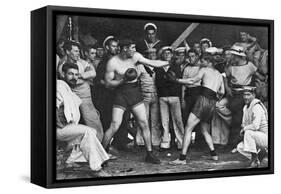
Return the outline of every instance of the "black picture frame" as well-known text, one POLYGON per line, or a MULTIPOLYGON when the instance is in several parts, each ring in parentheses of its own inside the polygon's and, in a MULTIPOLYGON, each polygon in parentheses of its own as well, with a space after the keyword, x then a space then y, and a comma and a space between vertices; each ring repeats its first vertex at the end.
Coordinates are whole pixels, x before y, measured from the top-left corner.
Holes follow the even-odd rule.
POLYGON ((251 175, 270 174, 274 174, 274 20, 268 20, 237 18, 190 15, 128 11, 86 8, 63 7, 57 6, 47 6, 31 12, 31 182, 38 185, 48 188, 50 188, 96 185, 115 184, 161 181, 190 179, 222 177, 251 175), (268 28, 269 70, 269 147, 269 163, 267 168, 255 169, 243 169, 203 172, 182 173, 170 174, 162 174, 142 175, 123 177, 104 177, 96 179, 84 179, 66 180, 58 181, 55 177, 56 171, 55 146, 56 148, 55 127, 55 93, 56 86, 55 71, 55 57, 54 52, 56 41, 56 35, 55 19, 57 14, 68 14, 82 16, 101 16, 116 17, 147 18, 183 21, 206 22, 210 23, 247 25, 264 26, 268 28))

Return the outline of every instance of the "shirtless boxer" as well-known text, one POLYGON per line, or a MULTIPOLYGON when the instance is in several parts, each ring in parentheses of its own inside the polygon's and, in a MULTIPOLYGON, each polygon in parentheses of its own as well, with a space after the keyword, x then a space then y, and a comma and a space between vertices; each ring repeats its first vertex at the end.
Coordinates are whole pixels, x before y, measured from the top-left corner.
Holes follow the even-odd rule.
POLYGON ((196 76, 192 78, 184 79, 176 79, 172 77, 176 82, 183 84, 193 84, 201 80, 201 84, 202 88, 201 87, 200 95, 197 100, 190 114, 189 115, 185 129, 183 144, 182 152, 180 156, 177 160, 171 162, 171 164, 186 164, 186 155, 189 145, 191 141, 191 135, 193 130, 197 124, 201 121, 202 133, 210 149, 211 158, 214 160, 218 160, 218 157, 215 151, 211 135, 210 134, 210 123, 215 110, 217 100, 217 96, 220 96, 224 94, 224 89, 223 78, 221 74, 214 68, 214 64, 212 56, 209 54, 203 54, 201 57, 202 67, 196 76))
POLYGON ((107 87, 112 87, 116 88, 115 98, 113 104, 112 116, 112 120, 109 128, 106 132, 104 138, 102 142, 104 148, 107 148, 113 136, 118 130, 121 123, 123 115, 126 109, 130 109, 134 115, 142 131, 147 150, 147 154, 145 160, 146 162, 151 163, 159 164, 160 160, 155 157, 152 152, 151 134, 149 128, 148 121, 145 108, 143 101, 142 95, 139 88, 137 80, 137 73, 135 69, 137 63, 139 63, 150 66, 155 67, 161 67, 169 64, 165 61, 155 60, 150 60, 145 58, 140 54, 136 50, 136 46, 134 42, 130 40, 124 40, 120 42, 120 54, 113 57, 108 61, 105 76, 105 83, 107 87))

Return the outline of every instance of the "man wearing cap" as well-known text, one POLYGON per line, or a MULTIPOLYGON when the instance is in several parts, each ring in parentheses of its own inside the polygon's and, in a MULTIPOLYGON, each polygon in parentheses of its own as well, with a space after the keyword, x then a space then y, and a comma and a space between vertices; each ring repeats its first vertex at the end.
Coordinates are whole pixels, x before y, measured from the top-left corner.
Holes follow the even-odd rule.
POLYGON ((138 45, 138 50, 143 54, 145 54, 145 51, 148 49, 155 48, 157 51, 157 53, 162 46, 162 41, 157 38, 157 34, 158 30, 157 26, 153 23, 148 23, 144 25, 145 38, 138 45))
POLYGON ((255 98, 255 87, 243 87, 243 96, 245 104, 243 111, 243 117, 240 134, 244 136, 242 141, 237 146, 237 151, 246 157, 251 160, 250 167, 259 167, 261 161, 264 153, 266 153, 268 146, 268 115, 267 111, 265 107, 261 102, 261 101, 255 98))
MULTIPOLYGON (((152 145, 155 146, 159 147, 161 139, 160 122, 159 102, 158 100, 157 91, 155 83, 155 75, 154 68, 140 64, 136 66, 136 68, 138 72, 140 85, 140 89, 143 97, 145 106, 146 108, 147 118, 148 118, 151 131, 152 141, 152 145)), ((156 60, 157 58, 157 50, 154 48, 150 48, 144 53, 146 53, 146 57, 151 60, 156 60)), ((136 141, 137 145, 141 146, 144 145, 144 141, 141 132, 140 128, 138 128, 136 137, 136 141)))
POLYGON ((170 79, 178 83, 185 84, 193 84, 201 80, 201 88, 200 95, 197 100, 191 112, 188 117, 187 124, 185 128, 182 151, 180 157, 176 160, 171 162, 171 164, 186 164, 186 154, 191 141, 192 132, 196 125, 201 121, 202 132, 208 146, 210 150, 211 160, 218 160, 218 157, 215 151, 212 138, 210 134, 210 123, 212 119, 215 109, 218 98, 224 94, 224 87, 222 75, 214 68, 214 64, 213 57, 209 54, 203 54, 201 57, 201 61, 203 68, 201 68, 196 76, 192 78, 184 79, 177 79, 174 77, 170 77, 170 79))
MULTIPOLYGON (((94 97, 94 103, 98 110, 100 114, 101 120, 104 130, 104 131, 108 129, 110 125, 112 118, 112 110, 114 94, 114 90, 111 88, 106 88, 104 79, 106 68, 107 62, 114 56, 118 54, 118 40, 113 36, 107 36, 103 42, 103 45, 105 52, 96 71, 97 71, 97 75, 94 81, 93 95, 94 97)), ((120 129, 114 136, 114 140, 111 142, 111 146, 108 151, 110 151, 115 154, 118 154, 118 151, 126 149, 126 146, 128 142, 128 137, 127 124, 130 116, 129 112, 125 112, 123 120, 120 129)))
POLYGON ((93 105, 90 86, 90 83, 95 76, 96 76, 96 72, 94 68, 88 63, 80 58, 80 44, 76 42, 70 41, 65 43, 64 47, 65 47, 66 56, 65 60, 61 62, 61 63, 58 67, 58 77, 61 78, 63 77, 63 70, 62 72, 63 67, 66 62, 70 62, 76 64, 79 69, 79 77, 75 87, 71 89, 81 98, 82 102, 80 109, 83 120, 86 125, 93 128, 97 130, 97 138, 101 141, 103 137, 103 130, 99 115, 94 105, 93 105))
POLYGON ((209 39, 205 38, 204 38, 200 40, 200 45, 202 54, 203 53, 205 53, 206 49, 212 47, 212 43, 209 39))
POLYGON ((150 66, 155 67, 160 67, 168 65, 169 63, 165 61, 155 60, 150 60, 145 58, 140 54, 136 51, 136 47, 135 43, 131 40, 124 40, 120 41, 120 54, 113 57, 108 61, 106 69, 105 78, 105 83, 107 87, 115 88, 115 94, 113 104, 112 116, 112 120, 109 128, 106 132, 102 143, 105 148, 108 146, 113 136, 118 130, 121 124, 124 112, 127 110, 131 110, 135 117, 142 131, 146 146, 147 150, 145 161, 151 163, 159 164, 160 160, 155 157, 152 151, 151 135, 147 119, 145 106, 143 102, 143 98, 141 94, 137 80, 138 80, 138 77, 136 69, 136 64, 139 63, 150 66))
POLYGON ((178 149, 182 149, 182 141, 184 128, 183 126, 181 108, 180 102, 181 92, 181 85, 170 81, 167 76, 168 72, 172 73, 175 77, 180 78, 181 76, 181 72, 180 65, 173 64, 172 59, 172 52, 171 47, 166 46, 161 49, 161 54, 162 60, 168 61, 170 62, 170 66, 163 67, 155 69, 156 75, 156 83, 159 100, 160 105, 161 121, 163 129, 164 129, 161 143, 159 148, 165 149, 169 149, 171 145, 171 141, 170 124, 170 114, 172 119, 172 125, 176 139, 178 149))
POLYGON ((229 139, 229 146, 236 146, 240 140, 239 131, 242 121, 244 101, 243 98, 243 87, 251 85, 253 76, 256 74, 257 68, 252 62, 246 60, 246 55, 243 50, 243 47, 233 45, 228 52, 232 55, 230 66, 226 70, 226 75, 230 86, 226 88, 229 100, 229 108, 233 115, 232 120, 231 129, 229 139))

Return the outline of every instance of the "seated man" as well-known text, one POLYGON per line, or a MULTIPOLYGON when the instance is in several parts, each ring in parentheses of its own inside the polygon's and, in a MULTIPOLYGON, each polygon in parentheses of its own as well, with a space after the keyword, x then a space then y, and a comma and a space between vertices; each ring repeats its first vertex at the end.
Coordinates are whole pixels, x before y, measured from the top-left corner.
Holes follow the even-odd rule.
POLYGON ((97 137, 97 130, 84 125, 78 124, 80 117, 79 107, 81 103, 80 98, 76 94, 72 92, 71 88, 75 86, 78 79, 78 66, 73 63, 65 63, 62 69, 63 73, 63 80, 57 80, 57 90, 56 105, 57 127, 56 132, 57 140, 67 142, 70 147, 76 148, 76 151, 80 152, 80 157, 74 158, 71 155, 68 160, 68 162, 84 162, 88 161, 90 167, 93 171, 97 171, 101 170, 101 166, 109 157, 103 148, 100 142, 97 137))
POLYGON ((267 111, 265 107, 261 102, 261 101, 255 98, 255 91, 254 93, 255 87, 244 87, 244 91, 243 96, 245 103, 245 107, 244 105, 243 112, 242 129, 240 133, 244 135, 243 141, 238 144, 237 148, 238 152, 250 159, 251 159, 250 167, 259 167, 261 158, 262 157, 258 157, 267 150, 268 146, 268 116, 267 111))

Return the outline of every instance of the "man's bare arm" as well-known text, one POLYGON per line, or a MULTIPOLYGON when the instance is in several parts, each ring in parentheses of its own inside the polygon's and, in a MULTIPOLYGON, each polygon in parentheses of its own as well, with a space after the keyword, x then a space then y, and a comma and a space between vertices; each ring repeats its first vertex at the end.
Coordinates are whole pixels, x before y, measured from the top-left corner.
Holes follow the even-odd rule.
POLYGON ((115 74, 114 65, 111 59, 107 64, 105 75, 105 86, 108 87, 116 87, 122 83, 123 83, 123 79, 119 80, 115 80, 114 77, 115 79, 115 74))
POLYGON ((134 58, 136 61, 142 64, 154 67, 161 67, 169 65, 169 62, 168 61, 154 60, 150 60, 144 57, 139 53, 135 53, 134 58))
POLYGON ((84 71, 81 75, 82 79, 86 80, 95 78, 96 77, 96 73, 95 69, 91 66, 87 66, 85 69, 85 73, 84 71))

